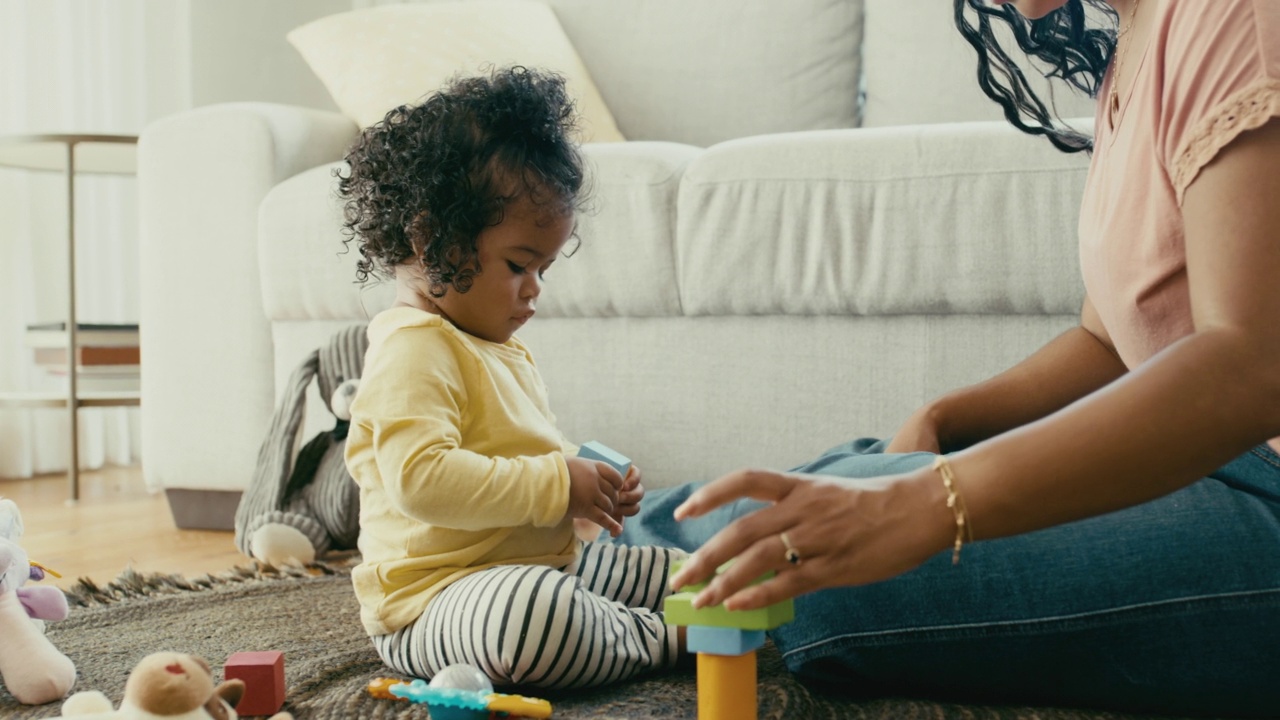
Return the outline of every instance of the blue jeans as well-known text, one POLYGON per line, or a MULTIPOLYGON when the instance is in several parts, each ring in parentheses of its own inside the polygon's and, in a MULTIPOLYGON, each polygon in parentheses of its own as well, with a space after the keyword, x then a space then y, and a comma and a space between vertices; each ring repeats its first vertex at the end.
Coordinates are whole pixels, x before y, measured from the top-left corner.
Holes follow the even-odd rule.
MULTIPOLYGON (((790 669, 805 679, 864 694, 928 696, 961 701, 1071 706, 1186 715, 1275 716, 1280 713, 1280 456, 1264 445, 1239 457, 1206 478, 1175 493, 1137 507, 1029 534, 966 545, 960 564, 952 567, 949 549, 902 576, 868 586, 824 590, 796 599, 796 620, 770 633, 790 669)), ((698 486, 690 485, 649 492, 639 515, 628 519, 620 543, 669 545, 693 551, 731 521, 761 507, 757 501, 740 500, 697 520, 674 523, 671 511, 698 486)), ((855 479, 905 472, 931 462, 931 453, 883 454, 884 441, 863 439, 835 448, 796 470, 855 479)))

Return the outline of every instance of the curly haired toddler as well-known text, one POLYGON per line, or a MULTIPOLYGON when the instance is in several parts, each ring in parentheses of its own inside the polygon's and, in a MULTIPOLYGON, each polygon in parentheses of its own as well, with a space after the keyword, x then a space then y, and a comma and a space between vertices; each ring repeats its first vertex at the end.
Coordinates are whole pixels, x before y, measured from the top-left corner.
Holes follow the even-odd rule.
POLYGON ((416 106, 401 106, 364 131, 346 157, 351 170, 339 180, 347 231, 359 248, 358 278, 386 274, 396 283, 396 303, 371 321, 363 379, 352 409, 345 461, 361 492, 361 563, 352 576, 365 627, 385 663, 403 673, 429 678, 451 663, 471 663, 498 685, 583 688, 615 681, 676 662, 682 641, 659 612, 675 550, 583 541, 605 528, 616 536, 625 517, 636 514, 644 490, 634 466, 625 478, 608 465, 582 459, 556 426, 543 381, 528 350, 513 334, 534 316, 545 276, 575 232, 575 216, 583 201, 583 162, 571 136, 576 118, 561 77, 516 66, 454 81, 416 106))

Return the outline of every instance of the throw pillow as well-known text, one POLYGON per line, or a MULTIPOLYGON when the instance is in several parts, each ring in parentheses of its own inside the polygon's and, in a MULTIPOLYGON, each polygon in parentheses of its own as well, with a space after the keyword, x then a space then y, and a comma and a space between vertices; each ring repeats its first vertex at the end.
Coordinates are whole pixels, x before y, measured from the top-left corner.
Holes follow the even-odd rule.
POLYGON ((515 64, 558 72, 566 78, 567 89, 578 107, 583 142, 624 141, 609 110, 549 6, 528 0, 473 0, 385 6, 330 15, 294 29, 286 36, 326 87, 341 111, 363 128, 378 121, 392 108, 421 100, 456 75, 476 74, 490 65, 500 67, 515 64))

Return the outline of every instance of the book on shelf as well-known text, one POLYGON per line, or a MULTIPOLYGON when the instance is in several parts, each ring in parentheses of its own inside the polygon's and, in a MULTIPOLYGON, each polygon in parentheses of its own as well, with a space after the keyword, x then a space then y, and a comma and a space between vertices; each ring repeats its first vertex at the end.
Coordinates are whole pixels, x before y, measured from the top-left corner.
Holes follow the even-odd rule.
MULTIPOLYGON (((136 378, 140 377, 140 366, 135 364, 124 364, 120 365, 103 365, 77 366, 77 376, 82 377, 129 377, 136 378)), ((65 364, 40 366, 49 374, 55 376, 66 376, 68 369, 65 364)))
MULTIPOLYGON (((115 347, 111 346, 80 345, 76 351, 77 365, 81 367, 92 366, 116 366, 129 365, 136 366, 140 364, 140 348, 136 345, 115 347)), ((65 346, 58 347, 34 347, 35 362, 42 366, 67 366, 68 351, 65 346)))
MULTIPOLYGON (((102 376, 92 374, 86 375, 80 374, 77 378, 77 393, 112 392, 138 392, 140 388, 140 378, 137 374, 121 376, 110 375, 102 376)), ((60 379, 66 382, 66 375, 62 372, 60 379)))
MULTIPOLYGON (((137 347, 139 343, 139 326, 135 324, 113 324, 77 323, 77 344, 81 347, 137 347)), ((26 346, 34 348, 65 348, 67 344, 67 324, 63 322, 54 322, 28 325, 24 336, 26 346)))

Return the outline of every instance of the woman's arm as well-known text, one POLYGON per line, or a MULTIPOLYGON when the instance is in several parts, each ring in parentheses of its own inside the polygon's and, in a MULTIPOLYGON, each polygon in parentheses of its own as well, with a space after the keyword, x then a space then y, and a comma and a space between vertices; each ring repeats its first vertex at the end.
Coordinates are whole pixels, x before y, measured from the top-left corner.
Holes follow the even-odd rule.
POLYGON ((1280 120, 1273 120, 1263 128, 1243 134, 1206 167, 1186 192, 1183 206, 1188 275, 1195 332, 1170 346, 1124 379, 1053 416, 990 441, 954 457, 953 464, 979 538, 1018 533, 1126 507, 1171 492, 1207 474, 1245 450, 1280 433, 1280 202, 1280 120))
POLYGON ((1018 364, 986 381, 948 393, 917 410, 887 447, 887 452, 907 452, 914 451, 953 452, 1045 417, 1115 380, 1127 372, 1090 300, 1086 297, 1081 314, 1081 324, 1063 333, 1018 364))

